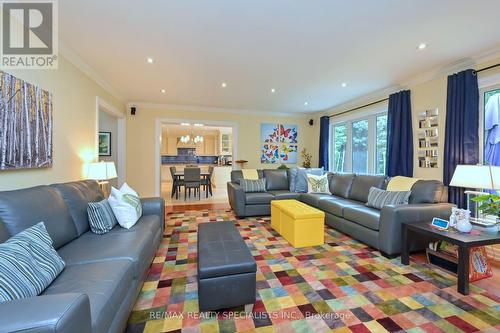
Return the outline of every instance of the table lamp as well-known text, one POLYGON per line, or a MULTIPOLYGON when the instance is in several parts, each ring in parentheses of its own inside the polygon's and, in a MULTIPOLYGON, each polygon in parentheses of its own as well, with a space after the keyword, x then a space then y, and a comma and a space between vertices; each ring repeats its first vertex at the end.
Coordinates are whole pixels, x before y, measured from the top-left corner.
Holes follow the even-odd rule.
POLYGON ((117 178, 117 174, 115 164, 114 162, 106 162, 102 161, 100 162, 96 162, 90 163, 88 169, 87 178, 90 179, 97 180, 102 189, 105 190, 105 186, 108 184, 111 179, 117 178))
MULTIPOLYGON (((457 165, 451 181, 450 186, 460 187, 464 188, 484 190, 500 190, 500 166, 480 165, 457 165)), ((470 195, 485 195, 490 193, 485 192, 468 190, 464 192, 467 196, 467 209, 470 210, 470 195)), ((475 222, 480 222, 476 216, 475 222)))

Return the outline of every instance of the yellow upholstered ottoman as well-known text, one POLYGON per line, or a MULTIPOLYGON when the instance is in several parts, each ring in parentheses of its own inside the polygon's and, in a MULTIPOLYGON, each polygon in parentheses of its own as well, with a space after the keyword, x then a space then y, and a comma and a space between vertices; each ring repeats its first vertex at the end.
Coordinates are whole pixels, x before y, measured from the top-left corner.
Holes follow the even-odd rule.
POLYGON ((282 217, 281 208, 291 202, 295 202, 297 200, 274 200, 272 201, 271 202, 271 224, 272 228, 278 232, 280 235, 281 233, 281 221, 282 217))
POLYGON ((275 224, 273 226, 284 238, 296 248, 301 247, 314 246, 324 244, 324 221, 325 215, 323 211, 316 209, 296 200, 284 200, 275 202, 274 210, 275 215, 272 210, 271 223, 273 223, 273 216, 279 216, 279 218, 274 217, 275 224), (279 208, 279 215, 277 213, 279 208))

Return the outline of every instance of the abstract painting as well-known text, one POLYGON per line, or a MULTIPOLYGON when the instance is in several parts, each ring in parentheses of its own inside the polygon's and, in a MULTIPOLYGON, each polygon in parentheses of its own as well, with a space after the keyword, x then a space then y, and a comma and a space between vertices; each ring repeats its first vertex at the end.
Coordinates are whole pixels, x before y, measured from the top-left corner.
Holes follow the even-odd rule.
POLYGON ((261 142, 264 143, 278 143, 280 134, 279 131, 279 125, 277 124, 262 123, 261 126, 261 142))
POLYGON ((280 129, 280 142, 285 143, 289 143, 294 144, 298 143, 298 137, 297 139, 298 133, 298 126, 296 125, 281 124, 279 125, 280 129))
POLYGON ((278 162, 279 158, 279 152, 278 145, 276 144, 271 144, 267 143, 269 144, 262 144, 261 151, 261 163, 270 164, 274 164, 278 162))
POLYGON ((51 167, 53 162, 52 121, 52 114, 53 106, 51 93, 27 82, 0 70, 0 170, 36 168, 44 168, 51 167))
POLYGON ((293 144, 289 144, 283 143, 280 148, 280 162, 286 164, 295 164, 297 163, 298 155, 298 146, 293 144))

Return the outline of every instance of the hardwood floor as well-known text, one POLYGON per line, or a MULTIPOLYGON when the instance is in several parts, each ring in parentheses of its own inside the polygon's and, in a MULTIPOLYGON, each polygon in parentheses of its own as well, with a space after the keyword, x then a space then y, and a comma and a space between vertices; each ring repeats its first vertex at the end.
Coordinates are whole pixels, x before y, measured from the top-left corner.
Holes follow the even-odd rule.
MULTIPOLYGON (((229 203, 225 202, 215 202, 187 203, 166 204, 166 213, 168 214, 190 210, 221 210, 230 209, 229 203)), ((493 267, 493 276, 489 278, 470 283, 485 290, 489 293, 494 295, 500 299, 500 262, 493 262, 492 269, 493 267)), ((427 260, 424 252, 420 253, 414 253, 410 256, 410 260, 416 262, 426 262, 427 260)))

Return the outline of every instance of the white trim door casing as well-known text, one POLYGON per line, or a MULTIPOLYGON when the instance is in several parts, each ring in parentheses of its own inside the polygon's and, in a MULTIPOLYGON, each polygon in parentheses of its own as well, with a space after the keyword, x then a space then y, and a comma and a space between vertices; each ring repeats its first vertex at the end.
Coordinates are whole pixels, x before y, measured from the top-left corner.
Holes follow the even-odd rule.
POLYGON ((99 124, 99 111, 101 110, 109 114, 117 119, 117 156, 118 164, 117 168, 118 180, 118 186, 121 186, 126 180, 126 119, 125 114, 121 112, 115 107, 100 97, 96 95, 96 126, 95 149, 95 160, 99 161, 98 146, 99 124))
POLYGON ((233 165, 234 168, 234 163, 237 159, 238 135, 238 124, 234 122, 220 121, 207 120, 197 119, 196 120, 190 119, 182 119, 160 118, 156 118, 155 125, 155 138, 156 136, 155 144, 155 196, 161 196, 161 160, 160 155, 162 135, 162 124, 169 124, 167 123, 175 124, 196 122, 211 126, 232 127, 233 143, 233 153, 232 157, 233 165))

